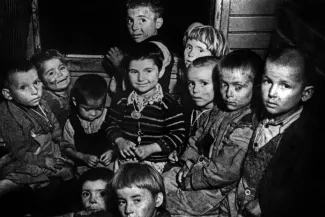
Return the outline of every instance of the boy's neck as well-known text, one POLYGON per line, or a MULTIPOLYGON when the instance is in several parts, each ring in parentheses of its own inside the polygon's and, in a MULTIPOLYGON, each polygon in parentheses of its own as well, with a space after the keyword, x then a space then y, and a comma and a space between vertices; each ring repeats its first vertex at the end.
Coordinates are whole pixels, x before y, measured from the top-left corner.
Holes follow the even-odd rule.
POLYGON ((274 119, 275 122, 280 122, 284 120, 290 116, 294 113, 298 111, 299 109, 303 108, 303 105, 297 105, 297 106, 293 108, 285 113, 277 115, 273 115, 268 113, 266 113, 264 120, 265 118, 270 119, 274 119))
POLYGON ((55 95, 66 98, 67 97, 69 96, 68 91, 66 90, 62 91, 53 92, 55 95))

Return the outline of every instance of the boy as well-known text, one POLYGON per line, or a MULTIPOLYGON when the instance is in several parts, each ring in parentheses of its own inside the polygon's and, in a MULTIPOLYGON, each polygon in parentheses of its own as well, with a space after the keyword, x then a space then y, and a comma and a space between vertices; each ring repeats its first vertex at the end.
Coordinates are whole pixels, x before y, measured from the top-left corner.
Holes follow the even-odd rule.
POLYGON ((168 217, 170 216, 168 212, 165 208, 165 202, 166 198, 164 184, 163 179, 157 170, 156 170, 149 165, 137 163, 128 163, 121 166, 121 167, 114 176, 112 182, 112 188, 115 192, 117 196, 118 209, 122 217, 132 216, 141 217, 168 217))
POLYGON ((35 187, 41 184, 49 182, 49 178, 53 176, 59 177, 65 180, 72 178, 72 173, 67 163, 68 161, 61 157, 59 144, 61 140, 61 130, 55 117, 46 103, 42 101, 42 84, 33 65, 26 60, 18 60, 8 61, 3 73, 4 77, 3 81, 2 94, 6 100, 0 104, 0 134, 8 149, 11 160, 2 169, 2 174, 4 180, 0 181, 0 196, 25 184, 35 187))
POLYGON ((167 161, 168 154, 175 150, 179 150, 183 144, 185 137, 185 127, 184 118, 179 104, 169 93, 163 92, 162 88, 158 81, 161 75, 161 68, 163 64, 163 57, 160 49, 152 43, 140 44, 125 60, 128 71, 129 81, 132 88, 132 92, 126 91, 117 104, 110 107, 109 112, 110 123, 107 129, 107 136, 119 151, 120 155, 119 163, 132 160, 143 161, 153 166, 159 171, 162 172, 167 161))
MULTIPOLYGON (((164 9, 160 0, 126 0, 127 20, 127 28, 131 38, 136 44, 141 43, 146 43, 150 42, 156 44, 161 50, 163 54, 164 58, 163 65, 161 69, 161 76, 159 80, 164 92, 169 92, 169 85, 171 72, 174 60, 171 53, 167 47, 158 34, 158 30, 162 27, 163 23, 163 18, 162 18, 164 9)), ((121 64, 122 60, 127 53, 128 53, 135 48, 133 46, 129 46, 129 49, 123 51, 116 47, 111 48, 106 56, 111 63, 117 71, 114 76, 116 77, 112 80, 117 86, 115 90, 111 82, 110 89, 114 92, 122 91, 117 88, 122 88, 121 85, 125 85, 123 79, 123 67, 121 64)), ((124 86, 123 89, 128 88, 124 86)))
POLYGON ((292 47, 276 49, 270 53, 266 61, 265 70, 262 79, 262 93, 263 111, 261 115, 256 114, 254 118, 256 122, 260 120, 255 130, 249 146, 243 169, 243 175, 237 188, 236 201, 236 206, 230 208, 232 216, 242 215, 247 216, 313 216, 312 211, 317 210, 317 206, 314 207, 314 200, 310 193, 313 188, 312 183, 317 181, 312 178, 312 169, 309 164, 312 157, 311 152, 313 146, 316 142, 316 125, 305 111, 303 104, 312 97, 314 89, 310 77, 314 71, 309 70, 309 62, 304 55, 299 49, 292 47))
POLYGON ((195 135, 190 137, 187 148, 181 158, 183 167, 173 169, 164 175, 167 194, 167 208, 172 215, 191 216, 211 216, 219 214, 218 208, 225 195, 233 186, 239 178, 240 174, 240 168, 244 158, 252 132, 251 111, 251 101, 253 94, 253 87, 258 75, 262 69, 262 62, 260 57, 255 53, 249 50, 237 50, 226 55, 214 69, 218 76, 218 86, 222 99, 223 105, 215 105, 211 111, 207 120, 195 133, 195 135))
POLYGON ((87 74, 79 77, 76 81, 71 91, 71 99, 73 106, 68 119, 64 127, 63 135, 62 148, 64 153, 75 161, 76 170, 78 176, 87 170, 92 167, 101 166, 107 167, 112 160, 113 155, 113 151, 106 136, 105 130, 107 126, 105 120, 107 112, 107 108, 105 108, 106 97, 108 88, 105 79, 99 75, 93 74, 87 74))
POLYGON ((111 199, 113 195, 111 190, 110 183, 113 177, 113 172, 106 168, 92 168, 81 175, 79 180, 80 186, 80 195, 82 207, 82 210, 75 213, 69 213, 62 216, 63 217, 69 217, 82 216, 87 217, 87 216, 91 217, 100 216, 110 217, 113 215, 109 212, 112 210, 112 206, 110 207, 112 200, 111 199))

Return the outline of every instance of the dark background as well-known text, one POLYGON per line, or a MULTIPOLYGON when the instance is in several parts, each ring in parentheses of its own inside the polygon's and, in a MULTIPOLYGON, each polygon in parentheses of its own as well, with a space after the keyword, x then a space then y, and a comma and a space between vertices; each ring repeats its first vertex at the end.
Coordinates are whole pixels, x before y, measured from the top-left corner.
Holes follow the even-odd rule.
MULTIPOLYGON (((105 54, 110 46, 118 46, 124 43, 128 40, 128 36, 125 22, 125 12, 124 8, 125 0, 94 0, 90 1, 78 0, 39 0, 40 25, 42 49, 55 48, 63 53, 92 54, 105 54)), ((159 33, 165 36, 166 43, 171 45, 173 50, 178 53, 182 53, 183 48, 182 43, 183 34, 190 24, 197 21, 205 24, 209 24, 210 16, 211 0, 204 0, 200 1, 194 0, 162 0, 165 10, 164 19, 164 23, 159 33)))

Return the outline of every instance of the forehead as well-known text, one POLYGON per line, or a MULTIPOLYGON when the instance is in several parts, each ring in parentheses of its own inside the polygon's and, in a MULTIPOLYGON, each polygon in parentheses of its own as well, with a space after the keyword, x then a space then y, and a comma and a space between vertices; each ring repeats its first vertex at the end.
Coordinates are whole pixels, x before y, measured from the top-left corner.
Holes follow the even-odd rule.
POLYGON ((52 58, 52 59, 44 61, 42 65, 44 69, 50 69, 56 67, 57 67, 62 64, 63 64, 60 59, 56 58, 52 58))
POLYGON ((154 61, 155 60, 149 59, 142 59, 138 60, 131 60, 129 65, 129 69, 133 69, 140 70, 147 68, 152 68, 157 67, 154 61))
POLYGON ((119 189, 118 188, 116 192, 117 194, 120 198, 128 198, 137 196, 148 197, 153 197, 152 193, 148 190, 143 188, 139 188, 135 186, 130 187, 132 188, 127 187, 119 189))
POLYGON ((250 70, 236 69, 224 69, 220 70, 220 77, 223 81, 232 82, 244 83, 251 82, 253 76, 250 70))
POLYGON ((195 67, 190 67, 187 74, 188 74, 188 78, 189 80, 193 80, 197 79, 198 80, 202 79, 207 80, 212 80, 212 66, 208 65, 207 66, 195 67))
POLYGON ((281 65, 269 62, 266 63, 266 64, 264 76, 267 76, 274 79, 287 81, 294 82, 301 82, 303 79, 301 72, 295 67, 281 65))
POLYGON ((207 49, 207 45, 195 39, 190 39, 185 43, 188 45, 190 45, 194 47, 201 47, 199 48, 207 49))
POLYGON ((128 9, 127 12, 128 16, 134 18, 139 17, 143 17, 152 18, 156 15, 155 14, 151 9, 149 6, 138 6, 140 7, 132 8, 128 9))
POLYGON ((10 75, 9 78, 10 83, 14 85, 18 85, 24 83, 31 83, 35 81, 38 77, 36 69, 32 69, 26 72, 20 71, 22 72, 16 72, 10 75))
POLYGON ((107 184, 107 182, 103 180, 96 180, 94 181, 86 181, 82 186, 82 190, 92 190, 105 189, 107 184))
POLYGON ((83 106, 94 108, 100 107, 104 104, 104 100, 105 96, 104 96, 99 99, 92 99, 86 98, 85 100, 85 104, 80 104, 83 106))

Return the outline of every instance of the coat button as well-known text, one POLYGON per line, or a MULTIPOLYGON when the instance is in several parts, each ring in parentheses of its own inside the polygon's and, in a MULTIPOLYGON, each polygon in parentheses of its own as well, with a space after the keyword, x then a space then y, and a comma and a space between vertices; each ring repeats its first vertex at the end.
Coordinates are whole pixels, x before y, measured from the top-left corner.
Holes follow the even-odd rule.
POLYGON ((245 193, 247 196, 251 195, 251 192, 248 188, 247 190, 246 188, 245 193))

